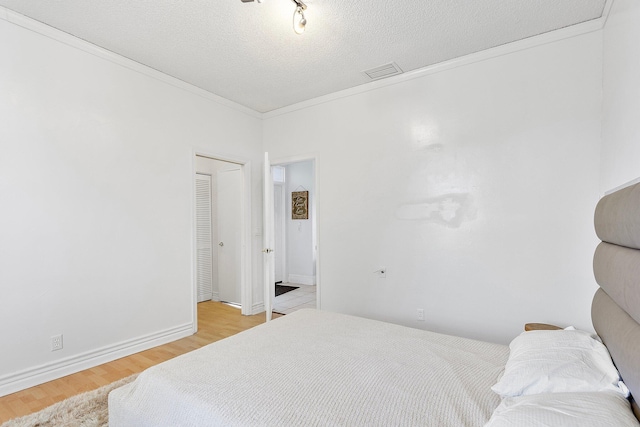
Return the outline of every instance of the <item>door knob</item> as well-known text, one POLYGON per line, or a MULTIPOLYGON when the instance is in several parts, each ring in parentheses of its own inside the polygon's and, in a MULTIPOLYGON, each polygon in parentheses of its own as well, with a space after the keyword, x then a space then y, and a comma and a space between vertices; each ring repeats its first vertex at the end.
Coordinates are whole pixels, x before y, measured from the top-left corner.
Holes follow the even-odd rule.
POLYGON ((220 247, 223 247, 224 245, 223 241, 222 243, 221 241, 219 244, 220 247))

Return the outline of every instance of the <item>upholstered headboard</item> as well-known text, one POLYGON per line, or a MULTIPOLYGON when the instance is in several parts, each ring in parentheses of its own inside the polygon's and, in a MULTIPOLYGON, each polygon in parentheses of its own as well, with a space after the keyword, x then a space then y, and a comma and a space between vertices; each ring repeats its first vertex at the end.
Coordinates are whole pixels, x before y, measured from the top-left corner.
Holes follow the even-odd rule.
MULTIPOLYGON (((592 307, 592 320, 595 329, 607 347, 625 383, 635 397, 640 401, 640 183, 622 189, 604 197, 598 203, 595 213, 595 227, 597 235, 602 241, 596 249, 593 262, 595 278, 600 286, 594 297, 592 307)), ((640 420, 640 409, 636 401, 632 401, 634 412, 640 420)))

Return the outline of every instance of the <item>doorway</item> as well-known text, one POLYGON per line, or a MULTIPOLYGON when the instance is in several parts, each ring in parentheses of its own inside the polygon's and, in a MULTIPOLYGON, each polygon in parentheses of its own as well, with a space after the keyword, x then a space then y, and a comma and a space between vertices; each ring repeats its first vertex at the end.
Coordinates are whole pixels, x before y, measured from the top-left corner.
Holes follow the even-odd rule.
POLYGON ((211 300, 226 302, 239 307, 245 302, 242 297, 243 265, 243 214, 244 190, 243 166, 242 164, 199 155, 195 155, 196 194, 195 201, 195 244, 196 248, 195 265, 197 303, 211 300))
POLYGON ((276 291, 273 303, 273 311, 277 313, 288 314, 302 308, 318 308, 317 284, 316 199, 315 159, 274 164, 272 167, 273 185, 274 231, 274 262, 276 291), (302 206, 305 213, 296 212, 302 206))

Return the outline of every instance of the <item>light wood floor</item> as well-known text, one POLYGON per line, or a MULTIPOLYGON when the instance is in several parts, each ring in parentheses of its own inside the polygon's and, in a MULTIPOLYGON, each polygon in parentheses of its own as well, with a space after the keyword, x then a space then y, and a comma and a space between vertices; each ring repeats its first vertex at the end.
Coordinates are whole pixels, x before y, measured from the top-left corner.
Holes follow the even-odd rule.
POLYGON ((159 363, 255 326, 265 321, 265 313, 252 316, 242 316, 239 309, 221 303, 208 301, 198 304, 198 324, 199 330, 197 334, 120 359, 6 396, 0 398, 0 423, 13 418, 36 412, 59 401, 80 393, 94 389, 143 370, 159 363))

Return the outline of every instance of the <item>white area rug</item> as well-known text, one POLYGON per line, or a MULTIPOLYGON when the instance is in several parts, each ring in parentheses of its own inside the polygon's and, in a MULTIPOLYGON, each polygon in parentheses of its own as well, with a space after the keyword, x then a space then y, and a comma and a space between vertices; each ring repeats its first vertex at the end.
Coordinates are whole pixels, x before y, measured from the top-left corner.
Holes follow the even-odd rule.
POLYGON ((136 378, 137 374, 135 374, 97 389, 74 396, 35 413, 8 421, 0 426, 1 427, 108 427, 108 409, 107 402, 109 392, 132 381, 136 378))

